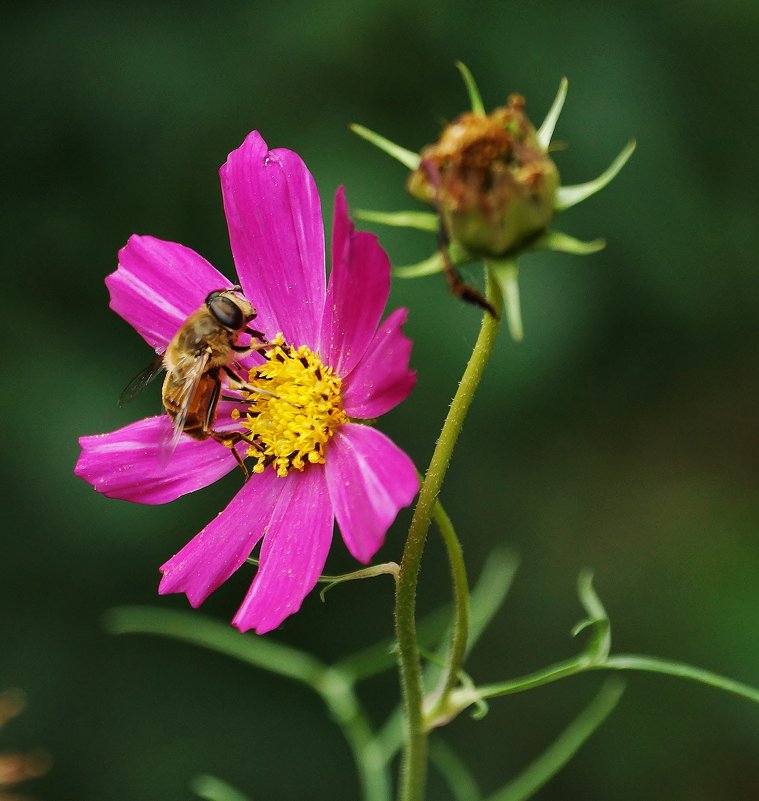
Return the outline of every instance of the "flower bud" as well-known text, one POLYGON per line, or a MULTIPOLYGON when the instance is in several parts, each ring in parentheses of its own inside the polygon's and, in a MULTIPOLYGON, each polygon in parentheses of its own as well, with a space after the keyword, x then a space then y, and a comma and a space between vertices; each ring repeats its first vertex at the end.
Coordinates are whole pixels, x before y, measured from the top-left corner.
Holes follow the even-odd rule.
POLYGON ((519 95, 510 95, 507 106, 497 108, 489 115, 473 112, 465 112, 447 127, 436 144, 424 147, 419 165, 410 175, 407 187, 412 196, 436 207, 451 242, 459 244, 475 256, 501 257, 517 250, 533 236, 544 230, 554 214, 554 202, 559 180, 557 168, 540 144, 533 126, 524 113, 524 99, 519 95))

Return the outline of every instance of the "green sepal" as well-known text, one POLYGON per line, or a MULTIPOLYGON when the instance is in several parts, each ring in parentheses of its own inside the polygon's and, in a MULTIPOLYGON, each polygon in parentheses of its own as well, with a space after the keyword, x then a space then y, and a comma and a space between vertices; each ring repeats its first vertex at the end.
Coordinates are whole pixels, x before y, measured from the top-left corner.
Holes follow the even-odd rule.
POLYGON ((531 250, 548 250, 576 255, 588 255, 601 251, 606 245, 605 239, 597 239, 589 241, 580 240, 572 236, 560 231, 549 230, 540 236, 531 246, 531 250))
POLYGON ((558 187, 554 203, 555 212, 561 212, 581 202, 599 191, 609 184, 620 171, 629 159, 636 148, 636 140, 631 140, 623 149, 606 170, 594 180, 581 184, 558 187))
POLYGON ((502 293, 509 331, 512 338, 516 343, 522 341, 524 335, 523 330, 518 279, 518 265, 516 259, 509 259, 501 261, 487 260, 487 266, 492 272, 502 293))
POLYGON ((353 216, 357 219, 368 222, 394 227, 410 228, 427 232, 437 232, 440 225, 438 216, 430 212, 411 211, 383 212, 362 209, 358 209, 353 212, 353 216))
POLYGON ((486 114, 483 102, 478 88, 472 74, 466 65, 460 61, 456 61, 455 65, 461 74, 467 89, 469 97, 472 112, 484 116, 486 114))
POLYGON ((568 81, 566 77, 562 77, 560 84, 559 89, 551 107, 544 120, 537 132, 536 137, 539 144, 544 151, 548 150, 555 128, 566 98, 568 87, 568 81))
POLYGON ((354 123, 349 126, 351 131, 374 145, 387 154, 394 158, 412 171, 417 169, 421 160, 420 155, 394 143, 382 136, 359 124, 354 123))
POLYGON ((444 267, 444 261, 441 253, 438 250, 426 259, 414 264, 401 266, 393 268, 393 275, 399 278, 417 278, 435 274, 443 271, 444 267))

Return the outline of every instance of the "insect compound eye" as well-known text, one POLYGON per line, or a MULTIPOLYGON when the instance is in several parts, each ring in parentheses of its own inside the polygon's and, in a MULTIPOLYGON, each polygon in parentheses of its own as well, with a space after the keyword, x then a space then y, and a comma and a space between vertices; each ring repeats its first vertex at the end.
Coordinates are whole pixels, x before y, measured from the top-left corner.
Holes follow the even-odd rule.
POLYGON ((239 306, 230 299, 218 293, 211 293, 206 300, 206 304, 211 312, 220 324, 227 328, 237 330, 241 329, 245 323, 243 313, 239 306))

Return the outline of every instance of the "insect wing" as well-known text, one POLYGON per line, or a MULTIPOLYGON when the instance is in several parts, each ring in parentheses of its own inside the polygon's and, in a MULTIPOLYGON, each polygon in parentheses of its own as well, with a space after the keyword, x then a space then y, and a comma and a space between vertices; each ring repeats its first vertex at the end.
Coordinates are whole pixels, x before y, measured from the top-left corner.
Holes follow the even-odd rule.
POLYGON ((163 358, 160 354, 147 366, 136 375, 127 385, 122 392, 119 399, 119 406, 122 406, 131 401, 145 389, 164 369, 163 358))
POLYGON ((185 375, 175 398, 179 411, 174 417, 172 431, 163 439, 159 452, 160 464, 165 465, 176 448, 184 429, 192 402, 201 380, 205 373, 210 355, 209 351, 203 351, 197 358, 185 375))

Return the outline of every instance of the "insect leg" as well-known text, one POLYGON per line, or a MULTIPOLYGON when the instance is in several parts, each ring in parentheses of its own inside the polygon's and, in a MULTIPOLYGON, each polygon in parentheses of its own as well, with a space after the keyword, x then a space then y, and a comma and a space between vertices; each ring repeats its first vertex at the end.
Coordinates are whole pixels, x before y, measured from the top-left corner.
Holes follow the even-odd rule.
POLYGON ((208 432, 211 437, 221 444, 231 449, 232 453, 238 464, 243 471, 245 476, 245 481, 249 478, 250 474, 244 462, 243 458, 237 450, 236 445, 241 442, 244 442, 251 447, 263 453, 264 447, 260 442, 254 439, 249 438, 240 431, 220 432, 212 430, 208 432))
POLYGON ((240 377, 227 365, 221 367, 227 375, 237 386, 231 388, 250 392, 255 392, 272 397, 279 397, 274 393, 250 384, 246 382, 240 377))
POLYGON ((221 391, 221 383, 218 374, 214 375, 215 381, 206 412, 203 428, 204 433, 209 434, 212 432, 212 425, 215 418, 216 410, 221 391))
POLYGON ((469 303, 476 305, 488 311, 492 316, 498 318, 493 307, 480 291, 463 280, 451 261, 449 251, 450 241, 440 209, 440 204, 438 198, 442 180, 439 169, 432 159, 423 159, 420 164, 420 168, 425 172, 430 182, 435 189, 435 196, 432 202, 437 214, 439 222, 438 229, 438 246, 443 262, 444 274, 450 290, 454 295, 469 303))
POLYGON ((441 217, 438 233, 439 248, 443 260, 444 274, 450 290, 454 295, 469 303, 473 304, 488 311, 493 317, 497 318, 496 311, 492 305, 479 290, 463 280, 451 261, 448 248, 449 244, 449 239, 441 217))

